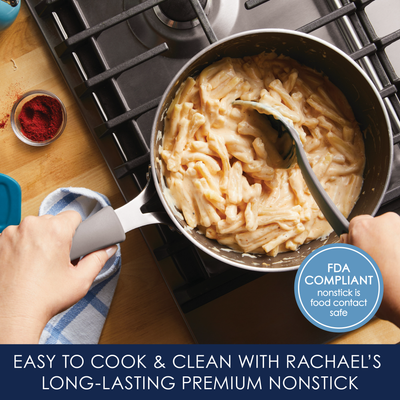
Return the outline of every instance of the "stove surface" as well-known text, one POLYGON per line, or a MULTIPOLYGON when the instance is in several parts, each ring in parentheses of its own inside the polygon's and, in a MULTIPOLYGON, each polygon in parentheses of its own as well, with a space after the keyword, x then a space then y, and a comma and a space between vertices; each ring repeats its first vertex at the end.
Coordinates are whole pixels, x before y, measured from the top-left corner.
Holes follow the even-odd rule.
MULTIPOLYGON (((301 0, 216 0, 200 1, 205 8, 205 15, 198 13, 198 20, 172 22, 160 20, 153 8, 166 10, 162 0, 25 0, 44 36, 54 57, 78 104, 87 124, 125 199, 129 201, 145 186, 150 156, 150 135, 156 107, 166 87, 189 58, 214 41, 245 30, 268 28, 284 28, 306 32, 332 43, 357 60, 375 82, 383 97, 391 119, 394 137, 394 164, 391 183, 380 212, 400 209, 400 151, 398 145, 400 134, 400 105, 397 95, 400 67, 400 19, 400 2, 396 0, 301 0), (196 26, 188 28, 188 23, 196 26), (174 24, 183 29, 175 29, 174 24)), ((295 272, 265 274, 238 269, 221 263, 201 252, 175 231, 161 225, 143 227, 141 231, 155 258, 160 271, 195 340, 200 343, 324 343, 337 335, 316 328, 305 319, 296 305, 293 291, 295 272)), ((186 1, 199 8, 201 4, 195 0, 186 1)), ((152 203, 155 210, 160 209, 160 201, 152 203)))

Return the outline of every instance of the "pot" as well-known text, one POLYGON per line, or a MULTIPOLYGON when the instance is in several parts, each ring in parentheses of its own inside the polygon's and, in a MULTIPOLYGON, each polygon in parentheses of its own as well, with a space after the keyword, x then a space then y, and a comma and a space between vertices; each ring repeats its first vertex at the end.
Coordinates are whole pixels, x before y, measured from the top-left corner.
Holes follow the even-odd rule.
MULTIPOLYGON (((160 152, 162 145, 162 134, 164 127, 164 117, 181 84, 190 76, 195 76, 208 65, 225 57, 244 57, 272 51, 292 58, 300 63, 322 72, 343 92, 352 108, 364 136, 366 156, 366 164, 364 172, 364 182, 361 194, 348 219, 363 214, 375 215, 381 203, 389 183, 393 154, 392 137, 389 118, 379 93, 364 71, 348 56, 325 41, 309 35, 293 31, 276 29, 264 29, 245 32, 228 37, 213 44, 196 55, 178 72, 162 96, 153 124, 151 142, 151 168, 154 185, 158 195, 168 215, 178 230, 201 250, 218 260, 236 267, 259 272, 277 272, 297 269, 310 252, 326 244, 338 242, 338 236, 333 233, 324 240, 315 240, 302 246, 295 252, 280 253, 275 258, 264 254, 247 254, 234 251, 205 236, 187 225, 181 213, 174 207, 166 194, 160 152)), ((122 225, 122 233, 141 226, 166 221, 162 215, 153 213, 143 213, 139 210, 151 196, 153 185, 149 184, 138 197, 115 212, 122 225)), ((97 242, 92 229, 81 230, 87 219, 78 228, 73 241, 73 250, 81 240, 86 241, 89 236, 97 243, 73 253, 75 257, 96 249, 108 246, 112 241, 97 242)), ((103 219, 103 226, 110 226, 110 222, 103 219)), ((112 243, 123 240, 122 236, 117 240, 112 243)))
POLYGON ((164 115, 181 84, 190 76, 195 76, 208 65, 224 57, 241 57, 255 55, 264 51, 268 52, 275 51, 278 55, 282 54, 325 74, 344 94, 352 107, 365 139, 366 162, 363 187, 359 198, 349 218, 362 214, 375 215, 380 205, 389 183, 392 159, 392 137, 389 119, 382 100, 374 85, 361 68, 348 56, 337 48, 322 40, 309 35, 292 31, 276 29, 272 30, 257 30, 240 33, 217 42, 202 51, 190 60, 178 73, 165 91, 157 111, 152 133, 151 162, 156 189, 165 209, 180 231, 200 249, 219 260, 234 266, 256 271, 286 271, 298 268, 303 260, 309 253, 325 244, 338 242, 338 236, 333 233, 325 240, 316 240, 301 246, 297 252, 280 253, 275 258, 267 255, 247 255, 232 251, 226 247, 188 227, 181 214, 176 211, 163 192, 164 180, 160 165, 157 161, 160 157, 159 150, 162 143, 162 135, 164 123, 164 115))

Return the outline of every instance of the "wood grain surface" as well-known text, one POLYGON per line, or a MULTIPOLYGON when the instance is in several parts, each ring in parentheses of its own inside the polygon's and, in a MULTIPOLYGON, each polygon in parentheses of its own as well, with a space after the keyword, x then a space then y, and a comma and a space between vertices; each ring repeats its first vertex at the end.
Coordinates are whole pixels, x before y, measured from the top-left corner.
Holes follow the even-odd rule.
MULTIPOLYGON (((114 208, 124 205, 124 201, 113 178, 80 114, 79 110, 35 22, 27 9, 26 4, 22 2, 21 10, 14 24, 7 30, 0 32, 0 173, 8 175, 18 181, 22 189, 22 217, 29 215, 37 215, 39 207, 45 196, 60 187, 85 187, 102 193, 109 198, 114 208), (34 89, 44 89, 52 92, 62 99, 67 109, 67 127, 61 138, 52 144, 41 148, 32 147, 23 143, 13 134, 8 117, 13 103, 22 93, 34 89)), ((122 245, 122 269, 114 297, 100 340, 102 344, 110 343, 121 344, 193 343, 193 340, 163 280, 139 230, 127 233, 127 239, 122 245)), ((364 327, 340 337, 333 343, 396 343, 400 341, 400 330, 390 323, 375 319, 364 327)))

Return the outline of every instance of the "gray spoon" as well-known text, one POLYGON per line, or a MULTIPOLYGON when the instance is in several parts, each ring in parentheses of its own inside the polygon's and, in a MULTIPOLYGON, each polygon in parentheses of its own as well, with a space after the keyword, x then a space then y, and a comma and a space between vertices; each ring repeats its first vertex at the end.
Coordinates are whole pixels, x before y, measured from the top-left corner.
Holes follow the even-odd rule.
POLYGON ((349 222, 338 209, 324 189, 316 176, 310 165, 297 132, 294 128, 292 122, 272 107, 258 102, 236 100, 232 105, 239 105, 249 107, 260 113, 274 118, 274 120, 271 119, 272 125, 280 124, 284 132, 289 134, 291 138, 291 144, 283 156, 289 163, 289 167, 297 155, 297 161, 305 181, 312 195, 323 214, 338 236, 349 231, 349 222))

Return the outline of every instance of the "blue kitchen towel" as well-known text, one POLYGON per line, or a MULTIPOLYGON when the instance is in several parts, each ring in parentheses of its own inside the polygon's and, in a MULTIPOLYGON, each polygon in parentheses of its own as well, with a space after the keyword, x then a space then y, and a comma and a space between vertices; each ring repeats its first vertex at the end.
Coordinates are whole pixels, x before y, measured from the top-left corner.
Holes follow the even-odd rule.
MULTIPOLYGON (((77 303, 65 311, 55 316, 49 321, 41 335, 39 343, 54 344, 97 344, 110 306, 119 277, 121 262, 121 256, 120 245, 114 256, 109 259, 96 278, 86 296, 77 303)), ((47 196, 42 203, 39 210, 39 215, 49 214, 54 215, 67 210, 74 210, 80 213, 83 221, 110 203, 106 196, 85 188, 68 187, 58 189, 47 196)))

